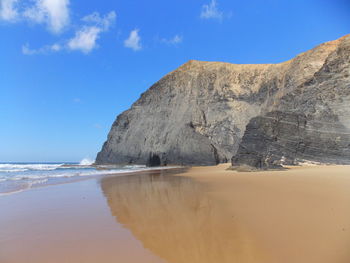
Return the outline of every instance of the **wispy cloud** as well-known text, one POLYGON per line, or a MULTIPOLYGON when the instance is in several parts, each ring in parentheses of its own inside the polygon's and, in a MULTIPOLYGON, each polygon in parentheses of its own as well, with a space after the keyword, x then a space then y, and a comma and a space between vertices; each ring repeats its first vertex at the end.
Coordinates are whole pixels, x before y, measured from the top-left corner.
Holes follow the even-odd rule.
POLYGON ((103 17, 102 18, 98 12, 93 12, 93 13, 82 18, 82 21, 86 21, 85 22, 94 24, 99 27, 105 31, 109 29, 111 25, 115 22, 117 16, 115 12, 113 10, 106 15, 103 17))
POLYGON ((97 41, 99 38, 101 33, 109 30, 110 26, 115 22, 116 17, 116 13, 113 11, 102 17, 101 17, 99 13, 95 12, 81 19, 83 21, 89 24, 84 26, 76 32, 74 37, 68 41, 68 49, 73 50, 78 50, 84 53, 88 53, 97 47, 97 41))
POLYGON ((94 49, 98 47, 97 41, 100 37, 100 34, 109 30, 114 23, 116 18, 116 14, 113 10, 104 16, 100 16, 100 14, 96 12, 82 18, 84 24, 77 29, 74 36, 72 38, 51 45, 46 45, 43 47, 36 49, 31 49, 28 44, 22 46, 22 53, 26 55, 45 54, 66 50, 79 51, 88 54, 94 49))
MULTIPOLYGON (((57 35, 66 29, 71 22, 70 13, 70 0, 0 0, 0 20, 8 22, 28 22, 30 23, 41 24, 47 27, 50 32, 57 35)), ((39 48, 34 49, 29 47, 29 43, 22 46, 22 53, 26 55, 45 54, 66 50, 70 50, 79 51, 86 54, 98 47, 98 43, 97 42, 100 37, 101 33, 108 31, 114 23, 116 19, 116 13, 113 11, 102 17, 97 11, 82 18, 80 23, 75 23, 73 28, 77 28, 70 39, 61 39, 55 43, 49 45, 45 45, 39 48)))
POLYGON ((183 42, 183 36, 181 35, 177 35, 179 34, 175 35, 174 37, 168 39, 166 38, 162 38, 160 41, 163 43, 171 45, 175 45, 179 44, 183 42))
POLYGON ((139 29, 135 29, 131 31, 129 37, 124 41, 124 45, 125 47, 133 49, 134 51, 138 51, 142 49, 141 41, 141 37, 139 35, 139 29))
POLYGON ((4 21, 11 22, 27 21, 33 23, 44 24, 48 27, 49 31, 55 33, 55 34, 59 33, 69 24, 70 20, 69 0, 0 0, 0 19, 4 21))
POLYGON ((0 3, 0 19, 5 21, 12 22, 16 21, 19 15, 17 8, 18 0, 1 0, 0 3))
POLYGON ((27 19, 36 23, 42 24, 46 24, 49 30, 54 33, 59 33, 68 25, 70 21, 69 0, 35 0, 35 4, 25 9, 23 13, 23 17, 27 19))
POLYGON ((200 16, 202 19, 212 19, 223 20, 224 16, 224 12, 219 10, 217 1, 216 0, 212 0, 209 4, 204 4, 202 7, 201 13, 200 16))
POLYGON ((62 50, 62 46, 60 44, 46 45, 40 48, 36 49, 34 49, 30 48, 28 43, 22 46, 22 53, 26 55, 27 55, 46 54, 54 52, 58 52, 58 51, 62 50))
POLYGON ((67 45, 70 50, 78 50, 86 54, 90 52, 95 48, 97 47, 97 43, 96 42, 99 37, 100 32, 101 34, 101 29, 97 27, 83 27, 83 28, 76 32, 75 36, 71 39, 68 41, 68 45, 67 45))

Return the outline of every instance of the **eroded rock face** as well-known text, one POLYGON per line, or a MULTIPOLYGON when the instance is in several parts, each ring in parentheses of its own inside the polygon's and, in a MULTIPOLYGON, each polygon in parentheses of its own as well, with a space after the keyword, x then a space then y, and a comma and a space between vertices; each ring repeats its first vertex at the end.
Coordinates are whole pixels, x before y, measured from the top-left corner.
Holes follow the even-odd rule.
POLYGON ((272 109, 272 111, 263 114, 250 120, 237 153, 232 160, 233 166, 244 165, 259 168, 273 168, 285 164, 294 164, 298 162, 309 161, 325 163, 350 164, 350 37, 345 37, 339 41, 337 49, 329 55, 324 64, 309 81, 297 86, 284 95, 272 109))
MULTIPOLYGON (((106 141, 96 159, 97 164, 136 164, 161 165, 174 164, 197 165, 210 165, 228 161, 236 154, 247 125, 252 118, 264 116, 270 112, 290 110, 291 105, 309 117, 305 109, 312 111, 318 100, 326 100, 330 102, 331 94, 326 98, 322 97, 310 101, 309 97, 315 93, 306 87, 315 86, 314 90, 322 90, 333 85, 334 90, 328 92, 339 92, 344 87, 334 84, 343 81, 344 73, 340 73, 339 64, 339 59, 346 60, 347 51, 340 51, 340 46, 349 41, 348 37, 342 39, 326 43, 300 55, 294 59, 280 64, 252 65, 238 65, 226 63, 191 61, 167 75, 142 94, 139 100, 134 103, 130 109, 119 115, 114 123, 106 141), (320 80, 330 82, 325 87, 318 84, 320 80), (328 65, 329 75, 320 73, 327 70, 324 64, 328 65), (310 92, 310 96, 304 96, 304 102, 301 98, 306 91, 310 92), (339 72, 339 76, 334 76, 334 71, 339 72), (295 101, 294 96, 301 97, 295 101)), ((339 108, 339 112, 335 113, 340 118, 350 123, 346 116, 348 110, 335 106, 339 108)), ((234 159, 239 163, 244 163, 240 157, 241 149, 234 159)), ((246 145, 247 141, 243 139, 242 145, 246 145)))

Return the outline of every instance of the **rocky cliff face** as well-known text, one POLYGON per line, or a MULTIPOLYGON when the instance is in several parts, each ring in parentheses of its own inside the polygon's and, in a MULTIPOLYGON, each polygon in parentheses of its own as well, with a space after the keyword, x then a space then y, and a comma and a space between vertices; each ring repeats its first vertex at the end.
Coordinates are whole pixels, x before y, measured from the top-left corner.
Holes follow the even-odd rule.
POLYGON ((294 164, 298 162, 309 161, 327 163, 350 164, 350 37, 348 36, 336 41, 337 45, 335 50, 329 54, 322 67, 307 81, 294 87, 279 98, 270 110, 250 120, 237 153, 232 160, 233 165, 247 165, 257 168, 271 168, 278 167, 283 164, 294 164))
MULTIPOLYGON (((292 60, 279 64, 253 65, 238 65, 226 63, 191 61, 167 75, 142 94, 139 100, 134 103, 131 108, 118 116, 101 151, 97 156, 96 164, 144 164, 153 165, 184 164, 209 165, 227 161, 233 158, 235 164, 247 164, 256 166, 254 159, 264 163, 269 163, 265 159, 270 158, 269 139, 265 145, 260 145, 261 139, 270 136, 260 123, 264 124, 277 118, 288 119, 293 115, 297 119, 305 117, 307 129, 320 129, 317 123, 325 122, 336 133, 329 133, 329 142, 339 141, 343 150, 335 155, 335 159, 339 160, 339 155, 347 160, 345 145, 348 138, 336 136, 340 132, 345 133, 350 126, 349 111, 346 107, 349 101, 343 96, 349 92, 348 76, 349 51, 348 47, 350 40, 348 36, 339 40, 328 42, 298 56, 292 60), (331 119, 336 126, 329 124, 331 119)), ((279 148, 280 144, 274 144, 280 152, 276 150, 273 159, 284 158, 290 161, 300 155, 284 154, 279 148)), ((311 137, 318 141, 312 134, 306 136, 304 130, 300 130, 307 138, 311 137)), ((275 132, 274 122, 268 125, 275 132)), ((305 150, 305 156, 313 153, 305 150)), ((290 128, 278 126, 282 130, 290 128)), ((274 141, 276 136, 273 132, 272 137, 274 141)), ((324 132, 318 136, 324 138, 324 132)), ((328 157, 328 151, 323 154, 328 157)), ((308 147, 308 141, 304 148, 308 147)))

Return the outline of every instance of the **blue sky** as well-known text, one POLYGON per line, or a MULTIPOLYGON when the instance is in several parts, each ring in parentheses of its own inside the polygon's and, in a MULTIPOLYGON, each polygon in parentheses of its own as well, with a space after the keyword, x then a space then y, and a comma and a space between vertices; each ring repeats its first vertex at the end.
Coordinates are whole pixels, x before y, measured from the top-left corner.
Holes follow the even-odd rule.
POLYGON ((326 41, 333 40, 350 33, 350 4, 348 0, 257 0, 245 1, 223 0, 179 0, 175 1, 153 0, 146 1, 138 0, 93 1, 89 0, 0 0, 0 121, 0 162, 15 161, 78 161, 87 157, 93 159, 105 140, 110 127, 117 115, 128 108, 148 87, 170 71, 191 59, 237 63, 276 63, 291 59, 296 55, 326 41))

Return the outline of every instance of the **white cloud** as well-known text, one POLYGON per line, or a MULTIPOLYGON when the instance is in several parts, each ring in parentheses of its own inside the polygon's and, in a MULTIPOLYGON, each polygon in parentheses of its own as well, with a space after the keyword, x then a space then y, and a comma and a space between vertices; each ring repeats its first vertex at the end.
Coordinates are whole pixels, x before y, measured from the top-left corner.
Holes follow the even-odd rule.
MULTIPOLYGON (((57 34, 62 32, 70 23, 70 0, 0 0, 0 20, 15 22, 21 22, 26 21, 46 25, 51 32, 57 34)), ((89 53, 98 46, 97 41, 100 37, 101 33, 108 31, 115 21, 117 16, 114 10, 102 17, 98 12, 94 12, 91 14, 86 16, 81 19, 80 25, 75 25, 76 30, 73 37, 65 40, 61 40, 54 44, 45 46, 35 49, 31 49, 28 44, 22 46, 22 53, 27 55, 42 54, 64 50, 76 50, 85 53, 89 53)))
POLYGON ((58 44, 48 45, 45 46, 37 49, 31 49, 29 46, 29 44, 26 44, 22 46, 22 53, 26 55, 46 54, 49 53, 53 52, 57 52, 61 50, 62 48, 62 46, 58 44))
POLYGON ((115 12, 113 10, 106 15, 103 17, 102 18, 98 12, 95 12, 82 18, 82 21, 84 21, 88 23, 92 23, 101 28, 105 31, 108 30, 111 25, 115 22, 116 18, 117 17, 115 12))
POLYGON ((183 36, 179 35, 175 35, 173 38, 167 39, 165 38, 161 39, 161 42, 172 45, 176 45, 182 43, 183 41, 183 36))
POLYGON ((18 15, 17 6, 18 0, 0 0, 0 19, 7 21, 13 22, 13 21, 17 20, 19 13, 18 15))
POLYGON ((84 53, 88 53, 92 51, 93 49, 97 47, 97 43, 96 42, 99 37, 100 32, 101 34, 101 29, 97 27, 83 27, 83 28, 76 32, 76 33, 75 37, 69 40, 68 43, 68 48, 72 50, 79 50, 83 52, 84 53))
POLYGON ((34 22, 42 24, 46 24, 51 32, 56 33, 60 33, 69 23, 70 19, 69 12, 70 14, 69 7, 69 0, 34 0, 35 4, 34 6, 29 7, 24 10, 23 15, 24 18, 34 22))
POLYGON ((142 50, 141 39, 138 33, 139 31, 139 29, 135 29, 130 32, 129 38, 124 41, 124 45, 125 47, 133 49, 135 51, 142 50))
POLYGON ((46 24, 49 30, 54 33, 60 33, 69 23, 70 19, 69 12, 70 14, 69 5, 70 0, 0 0, 0 19, 11 22, 18 21, 28 21, 41 24, 46 24))
POLYGON ((104 16, 100 16, 100 13, 95 12, 90 15, 86 16, 81 20, 85 23, 75 32, 75 36, 70 39, 66 40, 60 42, 61 44, 56 43, 52 45, 47 45, 37 49, 31 49, 28 44, 22 46, 22 53, 27 55, 44 54, 66 50, 80 51, 86 54, 91 52, 94 49, 98 47, 97 41, 100 37, 101 33, 109 30, 109 29, 115 21, 116 17, 116 13, 113 11, 104 16))
POLYGON ((77 31, 74 37, 68 41, 67 47, 71 50, 77 50, 81 51, 86 54, 90 52, 97 47, 97 41, 100 37, 100 33, 104 32, 109 30, 110 26, 115 22, 116 17, 116 13, 113 11, 102 17, 101 17, 99 13, 95 12, 89 15, 82 18, 82 21, 93 25, 86 26, 86 25, 77 31))
POLYGON ((224 13, 218 9, 218 5, 216 0, 212 0, 209 4, 205 4, 202 6, 202 10, 200 16, 203 19, 215 19, 222 20, 224 16, 224 13))
POLYGON ((62 49, 61 45, 57 44, 54 44, 50 46, 50 49, 53 51, 57 52, 61 50, 62 49))

